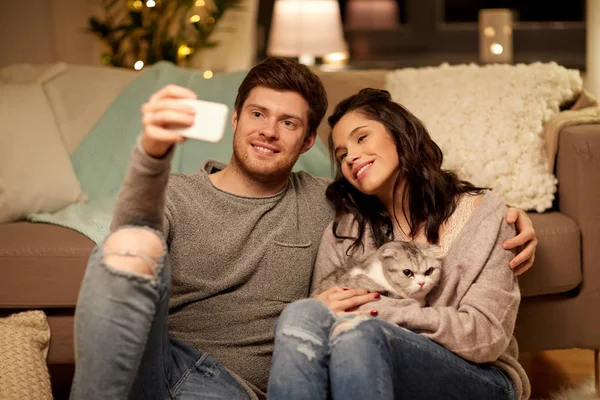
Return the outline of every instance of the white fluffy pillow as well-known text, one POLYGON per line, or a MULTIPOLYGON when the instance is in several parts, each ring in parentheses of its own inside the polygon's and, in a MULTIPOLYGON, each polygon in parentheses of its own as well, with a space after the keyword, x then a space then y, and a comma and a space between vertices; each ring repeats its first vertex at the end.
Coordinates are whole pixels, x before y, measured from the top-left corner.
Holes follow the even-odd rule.
POLYGON ((461 179, 467 180, 479 186, 490 187, 509 204, 527 210, 543 211, 552 207, 557 180, 548 170, 544 139, 542 134, 543 124, 559 111, 559 105, 575 98, 582 89, 582 82, 579 71, 566 69, 554 63, 535 63, 528 65, 489 65, 481 67, 473 64, 397 70, 389 73, 387 77, 387 87, 395 101, 401 103, 424 122, 432 137, 444 152, 444 168, 456 171, 461 179))
POLYGON ((73 170, 68 154, 63 143, 51 108, 48 102, 41 83, 37 82, 16 84, 0 84, 0 223, 14 221, 36 212, 53 212, 83 198, 80 185, 73 170))

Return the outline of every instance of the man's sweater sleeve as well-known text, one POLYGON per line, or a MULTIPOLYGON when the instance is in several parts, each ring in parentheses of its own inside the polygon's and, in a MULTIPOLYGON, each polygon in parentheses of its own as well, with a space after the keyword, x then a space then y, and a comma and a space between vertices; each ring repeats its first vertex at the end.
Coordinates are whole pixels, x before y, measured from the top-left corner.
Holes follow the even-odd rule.
POLYGON ((477 231, 477 242, 472 246, 472 251, 485 251, 486 247, 491 250, 488 257, 483 257, 482 265, 469 265, 474 261, 467 250, 462 258, 456 264, 444 266, 444 272, 455 276, 451 279, 460 280, 461 269, 480 268, 479 272, 456 307, 448 307, 434 306, 421 308, 415 299, 405 299, 401 300, 384 298, 376 305, 380 317, 390 322, 407 328, 431 339, 463 358, 478 363, 493 362, 505 351, 511 340, 513 333, 520 300, 520 293, 517 281, 508 265, 513 253, 502 248, 502 242, 506 239, 514 236, 514 232, 508 224, 504 223, 502 213, 501 218, 488 218, 484 220, 477 231), (488 240, 494 244, 490 247, 477 245, 488 240))
POLYGON ((126 174, 118 196, 111 226, 111 232, 124 225, 147 226, 160 231, 168 237, 169 223, 165 209, 165 200, 170 168, 170 164, 174 151, 172 147, 162 159, 155 158, 146 153, 139 139, 131 154, 130 165, 126 174))

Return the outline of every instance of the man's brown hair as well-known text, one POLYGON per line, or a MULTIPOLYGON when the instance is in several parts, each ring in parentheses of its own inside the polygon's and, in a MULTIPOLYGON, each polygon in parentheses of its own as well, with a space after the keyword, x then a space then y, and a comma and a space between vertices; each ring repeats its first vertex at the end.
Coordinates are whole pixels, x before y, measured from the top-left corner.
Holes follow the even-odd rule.
POLYGON ((307 135, 316 131, 327 110, 328 102, 324 87, 320 79, 304 65, 289 59, 272 57, 265 60, 253 67, 244 79, 239 88, 235 103, 235 108, 239 117, 243 106, 253 88, 260 86, 280 91, 289 91, 299 93, 308 104, 308 124, 307 135))

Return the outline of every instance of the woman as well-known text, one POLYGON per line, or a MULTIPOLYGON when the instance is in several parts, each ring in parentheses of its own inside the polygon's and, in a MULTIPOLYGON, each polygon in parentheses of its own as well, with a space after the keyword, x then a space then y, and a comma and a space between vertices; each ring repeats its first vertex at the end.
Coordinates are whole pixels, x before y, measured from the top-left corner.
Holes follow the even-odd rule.
POLYGON ((392 99, 387 91, 364 89, 339 104, 328 121, 331 127, 330 148, 337 167, 336 178, 326 193, 336 208, 336 219, 323 236, 313 279, 313 298, 295 302, 285 309, 277 323, 268 397, 274 399, 528 399, 530 391, 527 375, 517 361, 518 349, 513 333, 520 297, 517 280, 507 265, 513 253, 502 248, 503 241, 515 235, 512 227, 504 222, 506 208, 499 196, 458 179, 455 174, 441 169, 442 153, 420 121, 392 99), (442 266, 440 283, 427 297, 428 306, 423 307, 413 298, 393 299, 360 288, 320 287, 326 276, 350 262, 365 260, 390 240, 435 244, 442 266), (357 294, 377 302, 351 304, 357 294))

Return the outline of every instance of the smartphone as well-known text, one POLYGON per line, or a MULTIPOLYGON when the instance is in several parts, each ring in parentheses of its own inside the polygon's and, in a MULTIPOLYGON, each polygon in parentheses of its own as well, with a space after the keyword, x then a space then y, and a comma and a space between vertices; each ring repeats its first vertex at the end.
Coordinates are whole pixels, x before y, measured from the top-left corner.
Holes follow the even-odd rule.
POLYGON ((194 124, 190 127, 177 130, 178 133, 185 137, 214 143, 218 142, 223 138, 226 128, 229 110, 227 105, 220 103, 208 101, 191 99, 182 99, 181 101, 195 108, 195 117, 194 124))

